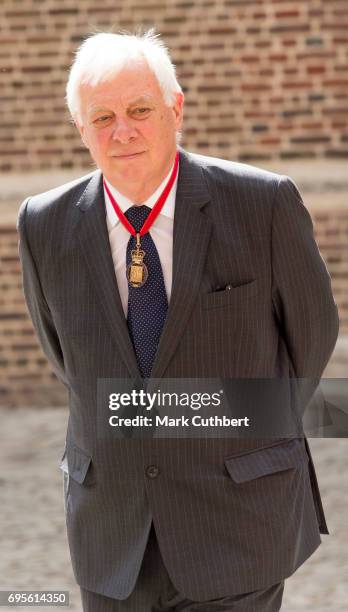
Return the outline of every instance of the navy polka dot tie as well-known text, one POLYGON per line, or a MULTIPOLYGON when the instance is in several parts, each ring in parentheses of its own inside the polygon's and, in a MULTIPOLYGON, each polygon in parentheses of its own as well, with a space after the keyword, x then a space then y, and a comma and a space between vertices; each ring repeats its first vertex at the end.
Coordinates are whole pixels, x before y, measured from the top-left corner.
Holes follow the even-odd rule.
MULTIPOLYGON (((148 278, 143 286, 135 288, 129 284, 127 323, 135 351, 140 371, 143 378, 149 378, 150 376, 161 334, 166 317, 168 306, 163 274, 158 252, 149 232, 141 237, 141 248, 145 251, 144 262, 148 270, 148 278)), ((130 207, 124 214, 138 233, 151 210, 148 206, 143 205, 130 207)), ((131 262, 131 252, 136 246, 136 238, 132 235, 127 246, 127 267, 131 262)))

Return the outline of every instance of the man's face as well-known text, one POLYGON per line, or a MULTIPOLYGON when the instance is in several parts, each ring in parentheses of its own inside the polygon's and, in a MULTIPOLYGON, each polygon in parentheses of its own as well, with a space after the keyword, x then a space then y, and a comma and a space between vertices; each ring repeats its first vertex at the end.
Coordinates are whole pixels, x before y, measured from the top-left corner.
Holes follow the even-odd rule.
POLYGON ((183 94, 176 94, 175 104, 171 108, 165 104, 161 90, 155 76, 145 62, 123 70, 114 77, 95 86, 84 84, 80 87, 80 104, 82 124, 77 123, 83 142, 89 150, 92 157, 106 178, 121 191, 123 187, 136 190, 137 186, 146 185, 156 188, 169 171, 176 152, 176 131, 182 127, 183 94))

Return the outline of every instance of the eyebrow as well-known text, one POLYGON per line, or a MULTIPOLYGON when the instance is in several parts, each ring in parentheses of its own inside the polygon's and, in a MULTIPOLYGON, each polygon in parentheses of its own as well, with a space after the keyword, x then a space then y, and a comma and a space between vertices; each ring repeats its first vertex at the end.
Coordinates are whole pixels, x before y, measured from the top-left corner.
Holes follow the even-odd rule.
POLYGON ((149 96, 141 96, 130 102, 128 106, 133 106, 140 103, 150 103, 152 102, 152 98, 149 96))
MULTIPOLYGON (((133 100, 128 103, 128 108, 136 105, 140 103, 153 103, 153 99, 149 96, 142 96, 133 100)), ((89 114, 93 114, 93 113, 105 111, 105 112, 110 110, 108 107, 104 106, 99 106, 97 107, 91 107, 88 111, 89 114)))

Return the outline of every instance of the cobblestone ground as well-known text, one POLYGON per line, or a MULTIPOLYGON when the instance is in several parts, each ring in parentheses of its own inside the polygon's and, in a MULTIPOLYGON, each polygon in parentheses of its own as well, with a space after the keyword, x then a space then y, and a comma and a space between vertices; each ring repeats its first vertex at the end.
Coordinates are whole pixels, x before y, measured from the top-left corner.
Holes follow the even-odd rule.
MULTIPOLYGON (((22 409, 1 410, 0 482, 1 489, 0 522, 1 528, 0 589, 65 590, 70 591, 70 612, 81 612, 79 590, 75 583, 71 567, 65 528, 61 473, 58 467, 63 450, 68 413, 66 409, 22 409)), ((348 441, 344 439, 314 439, 310 440, 331 535, 323 537, 323 544, 305 564, 287 581, 282 612, 336 612, 347 610, 348 588, 347 576, 348 572, 348 441)), ((50 612, 53 607, 41 607, 43 611, 50 612)), ((20 607, 21 610, 32 611, 33 607, 20 607)))

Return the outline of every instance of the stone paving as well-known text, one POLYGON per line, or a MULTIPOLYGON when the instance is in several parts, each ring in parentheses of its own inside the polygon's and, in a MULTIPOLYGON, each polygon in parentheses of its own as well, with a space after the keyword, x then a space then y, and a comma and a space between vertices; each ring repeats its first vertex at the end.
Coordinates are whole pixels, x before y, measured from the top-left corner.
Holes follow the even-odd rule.
MULTIPOLYGON (((66 408, 40 408, 1 409, 0 482, 1 492, 0 519, 1 530, 0 589, 65 590, 70 591, 70 605, 69 612, 81 612, 79 589, 75 583, 71 567, 65 528, 61 472, 58 467, 63 450, 68 413, 66 408)), ((282 612, 339 612, 347 609, 348 591, 348 441, 344 439, 314 439, 310 440, 331 535, 323 537, 323 544, 306 563, 287 581, 282 612)), ((37 608, 26 606, 19 609, 30 611, 37 608)), ((50 612, 53 607, 41 607, 43 611, 50 612)))

